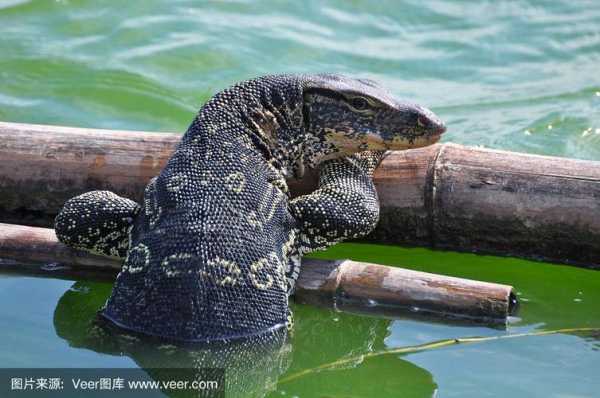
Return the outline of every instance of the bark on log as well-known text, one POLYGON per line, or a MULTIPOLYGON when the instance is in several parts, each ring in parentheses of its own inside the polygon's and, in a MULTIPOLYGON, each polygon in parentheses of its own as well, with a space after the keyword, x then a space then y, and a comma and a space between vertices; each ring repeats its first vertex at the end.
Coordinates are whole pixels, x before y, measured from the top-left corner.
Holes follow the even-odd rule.
MULTIPOLYGON (((452 144, 438 144, 426 148, 392 153, 383 162, 374 177, 382 204, 380 225, 369 239, 380 242, 517 256, 560 262, 600 269, 600 162, 548 157, 468 147, 452 144)), ((180 134, 100 130, 7 123, 0 123, 0 221, 48 226, 61 205, 70 197, 93 189, 107 189, 139 201, 146 182, 160 171, 179 139, 180 134)), ((290 187, 296 194, 310 191, 316 182, 313 174, 300 181, 290 181, 290 187)))
MULTIPOLYGON (((334 261, 304 259, 295 294, 297 301, 314 304, 337 303, 339 308, 356 308, 357 304, 366 304, 361 307, 363 311, 376 310, 382 306, 397 313, 421 313, 428 316, 447 317, 494 323, 505 323, 508 316, 515 309, 516 299, 511 286, 470 280, 348 260, 334 261)), ((82 270, 88 270, 96 277, 101 270, 112 276, 121 268, 121 262, 116 259, 94 255, 67 247, 58 241, 52 229, 6 224, 0 224, 0 258, 8 258, 23 262, 59 263, 75 268, 54 267, 54 272, 63 276, 71 274, 78 277, 85 276, 82 270)), ((32 269, 15 263, 10 267, 26 273, 32 269)), ((37 267, 36 272, 44 271, 37 267)))

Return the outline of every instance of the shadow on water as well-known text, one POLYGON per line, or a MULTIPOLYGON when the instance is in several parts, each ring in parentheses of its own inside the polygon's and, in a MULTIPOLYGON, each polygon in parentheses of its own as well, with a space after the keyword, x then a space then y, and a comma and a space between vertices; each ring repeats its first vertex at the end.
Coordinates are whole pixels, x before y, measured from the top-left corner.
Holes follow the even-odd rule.
MULTIPOLYGON (((296 324, 291 335, 284 332, 258 340, 199 347, 182 347, 143 339, 102 327, 95 321, 97 312, 110 294, 111 284, 97 282, 76 282, 59 300, 54 313, 54 324, 57 335, 68 342, 71 347, 89 349, 102 354, 128 356, 155 381, 172 380, 172 368, 180 368, 184 375, 195 372, 196 378, 207 378, 207 368, 226 368, 224 384, 228 397, 256 397, 289 395, 312 396, 317 392, 322 396, 368 396, 381 393, 383 387, 389 393, 403 391, 403 396, 412 397, 433 396, 436 387, 431 375, 426 371, 396 356, 381 358, 388 365, 362 366, 362 355, 385 349, 384 339, 389 335, 390 320, 365 317, 299 305, 294 305, 296 324), (314 372, 304 377, 295 377, 297 373, 345 358, 357 358, 327 371, 314 372), (385 386, 364 381, 375 378, 386 381, 385 386), (329 311, 331 316, 322 316, 329 311)), ((192 397, 211 396, 198 391, 164 393, 171 397, 192 397)))
MULTIPOLYGON (((224 384, 229 396, 238 396, 259 397, 274 388, 274 381, 289 367, 291 347, 286 331, 276 333, 256 339, 235 343, 188 347, 178 346, 159 341, 142 339, 135 335, 123 333, 101 325, 96 318, 96 313, 104 303, 110 292, 110 285, 104 283, 78 282, 60 298, 54 313, 54 324, 58 336, 68 341, 72 347, 84 348, 105 354, 130 356, 153 380, 164 381, 173 380, 172 368, 181 368, 181 377, 191 375, 193 379, 204 380, 216 377, 218 369, 226 369, 224 384)), ((168 392, 171 397, 220 396, 208 392, 196 391, 168 392)))

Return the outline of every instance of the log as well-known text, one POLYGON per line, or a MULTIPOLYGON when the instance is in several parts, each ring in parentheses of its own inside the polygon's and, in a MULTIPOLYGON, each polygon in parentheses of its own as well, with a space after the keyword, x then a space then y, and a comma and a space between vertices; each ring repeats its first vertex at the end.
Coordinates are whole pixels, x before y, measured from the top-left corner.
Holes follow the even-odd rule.
MULTIPOLYGON (((360 307, 364 311, 371 309, 375 311, 382 307, 396 314, 422 315, 467 320, 490 323, 506 323, 508 316, 514 312, 517 302, 512 286, 470 280, 348 260, 332 261, 305 258, 302 263, 301 272, 297 282, 295 297, 298 302, 317 304, 335 304, 339 309, 360 307)), ((14 259, 19 262, 6 264, 0 269, 9 267, 22 273, 45 273, 50 275, 86 277, 86 270, 96 279, 103 270, 109 279, 119 271, 122 263, 118 259, 95 255, 68 247, 58 241, 52 229, 0 223, 0 258, 14 259), (54 263, 52 267, 32 268, 21 263, 31 262, 54 263)))
MULTIPOLYGON (((600 162, 541 156, 463 146, 447 143, 408 151, 393 152, 383 161, 374 176, 381 202, 381 222, 369 239, 378 242, 516 256, 564 263, 600 269, 600 162)), ((7 123, 0 123, 0 221, 43 226, 51 225, 53 217, 68 198, 90 190, 107 189, 139 201, 146 182, 160 171, 180 138, 180 134, 101 130, 7 123)), ((309 192, 315 185, 314 172, 299 181, 289 181, 293 194, 309 192)))
POLYGON ((308 258, 303 260, 295 294, 296 300, 305 303, 333 303, 337 309, 393 315, 396 309, 402 309, 406 313, 431 317, 456 318, 467 320, 495 322, 506 322, 508 316, 515 313, 518 302, 511 286, 440 275, 405 269, 349 260, 321 260, 308 258))

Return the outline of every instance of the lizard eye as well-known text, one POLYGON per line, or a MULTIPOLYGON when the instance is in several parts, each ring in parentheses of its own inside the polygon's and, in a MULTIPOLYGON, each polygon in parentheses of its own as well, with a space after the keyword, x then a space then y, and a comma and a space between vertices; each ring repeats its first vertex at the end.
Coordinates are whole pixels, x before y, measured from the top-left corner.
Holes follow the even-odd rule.
POLYGON ((356 97, 351 100, 351 104, 353 108, 360 111, 365 110, 369 108, 369 104, 367 100, 361 97, 356 97))
POLYGON ((427 126, 427 121, 424 117, 420 116, 417 119, 417 125, 422 128, 427 126))

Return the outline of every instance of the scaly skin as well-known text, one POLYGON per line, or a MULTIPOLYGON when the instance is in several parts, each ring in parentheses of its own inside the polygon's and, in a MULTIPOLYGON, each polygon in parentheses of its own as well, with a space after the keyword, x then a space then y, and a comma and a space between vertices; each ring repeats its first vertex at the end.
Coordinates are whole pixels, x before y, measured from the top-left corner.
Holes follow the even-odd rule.
POLYGON ((167 339, 189 342, 209 342, 256 336, 291 324, 288 300, 298 274, 301 256, 343 240, 367 235, 375 226, 380 216, 377 195, 371 176, 386 150, 423 146, 437 141, 445 129, 441 121, 425 108, 396 100, 373 82, 332 75, 283 75, 263 77, 241 83, 219 93, 203 106, 162 172, 147 185, 142 206, 109 192, 96 191, 70 199, 57 217, 55 227, 58 238, 69 245, 98 253, 126 258, 101 316, 121 328, 167 339), (319 167, 320 179, 317 191, 290 201, 285 178, 291 174, 302 175, 304 167, 319 167))

